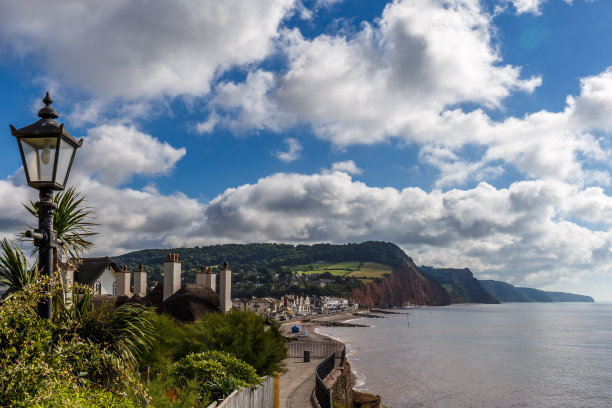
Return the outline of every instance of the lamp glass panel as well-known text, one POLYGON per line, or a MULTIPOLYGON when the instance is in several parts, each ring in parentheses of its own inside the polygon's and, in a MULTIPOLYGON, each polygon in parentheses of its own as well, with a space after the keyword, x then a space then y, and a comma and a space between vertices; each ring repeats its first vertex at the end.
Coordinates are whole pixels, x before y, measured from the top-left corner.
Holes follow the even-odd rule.
POLYGON ((28 173, 31 182, 51 182, 53 177, 53 171, 57 139, 56 137, 42 138, 20 138, 19 140, 22 146, 24 157, 24 164, 27 168, 28 173))
POLYGON ((70 169, 70 165, 72 161, 73 155, 76 148, 69 143, 60 138, 58 160, 56 174, 56 181, 65 187, 67 180, 68 173, 70 169))

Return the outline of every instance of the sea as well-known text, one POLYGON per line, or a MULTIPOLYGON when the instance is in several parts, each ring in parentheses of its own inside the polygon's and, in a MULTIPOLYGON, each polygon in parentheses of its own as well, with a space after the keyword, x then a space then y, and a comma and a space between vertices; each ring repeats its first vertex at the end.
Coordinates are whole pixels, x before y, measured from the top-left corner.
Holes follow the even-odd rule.
POLYGON ((324 327, 317 330, 347 343, 347 352, 356 380, 356 389, 380 395, 384 405, 394 408, 413 407, 459 408, 468 407, 569 407, 612 407, 612 303, 506 303, 495 305, 474 304, 398 309, 382 318, 364 318, 353 321, 372 326, 364 328, 340 327, 324 327))

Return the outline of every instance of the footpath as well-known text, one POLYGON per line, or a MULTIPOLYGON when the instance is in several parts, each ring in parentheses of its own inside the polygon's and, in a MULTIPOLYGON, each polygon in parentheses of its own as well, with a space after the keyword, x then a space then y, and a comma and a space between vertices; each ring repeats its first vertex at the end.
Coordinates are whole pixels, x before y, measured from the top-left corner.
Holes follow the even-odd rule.
POLYGON ((317 366, 323 359, 321 358, 313 358, 307 363, 303 361, 303 358, 287 358, 284 363, 288 371, 280 376, 280 408, 311 408, 312 406, 310 399, 315 386, 315 370, 317 366))

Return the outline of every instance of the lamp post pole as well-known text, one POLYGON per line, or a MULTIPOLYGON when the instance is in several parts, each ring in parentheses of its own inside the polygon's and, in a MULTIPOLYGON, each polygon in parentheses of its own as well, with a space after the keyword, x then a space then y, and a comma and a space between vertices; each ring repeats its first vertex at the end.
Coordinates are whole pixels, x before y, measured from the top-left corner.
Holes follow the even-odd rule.
POLYGON ((53 224, 55 212, 57 206, 53 201, 53 190, 49 188, 41 188, 39 191, 39 200, 35 205, 38 210, 38 230, 33 231, 34 243, 39 249, 39 258, 38 263, 41 276, 45 276, 48 280, 46 294, 38 305, 38 317, 52 319, 52 292, 53 286, 52 281, 54 254, 54 249, 58 244, 57 236, 56 232, 53 228, 53 224))

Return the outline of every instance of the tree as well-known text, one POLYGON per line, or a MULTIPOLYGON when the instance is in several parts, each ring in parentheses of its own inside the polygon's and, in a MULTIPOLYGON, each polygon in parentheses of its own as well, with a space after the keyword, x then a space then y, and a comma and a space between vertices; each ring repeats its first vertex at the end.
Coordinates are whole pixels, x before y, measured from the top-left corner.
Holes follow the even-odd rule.
MULTIPOLYGON (((93 229, 97 224, 90 221, 94 214, 93 208, 85 205, 86 199, 81 193, 71 187, 67 190, 59 193, 55 195, 53 200, 57 207, 52 228, 57 232, 57 237, 63 241, 62 250, 68 259, 78 259, 83 253, 92 249, 94 245, 89 239, 98 233, 93 229)), ((29 205, 24 204, 24 206, 33 216, 38 217, 38 210, 34 202, 30 201, 29 205)), ((57 252, 54 248, 55 270, 59 269, 57 252)), ((29 229, 34 229, 30 225, 29 229)))
POLYGON ((32 267, 28 265, 26 257, 20 247, 15 245, 4 238, 0 241, 0 246, 2 250, 0 257, 0 283, 9 287, 7 294, 18 291, 35 282, 36 276, 36 266, 32 267))
POLYGON ((281 369, 281 362, 286 356, 286 349, 279 325, 276 321, 266 332, 263 317, 252 312, 238 311, 232 311, 225 314, 216 313, 207 315, 202 321, 192 326, 193 332, 188 338, 195 339, 207 349, 225 351, 230 353, 254 367, 259 375, 272 375, 281 369))

